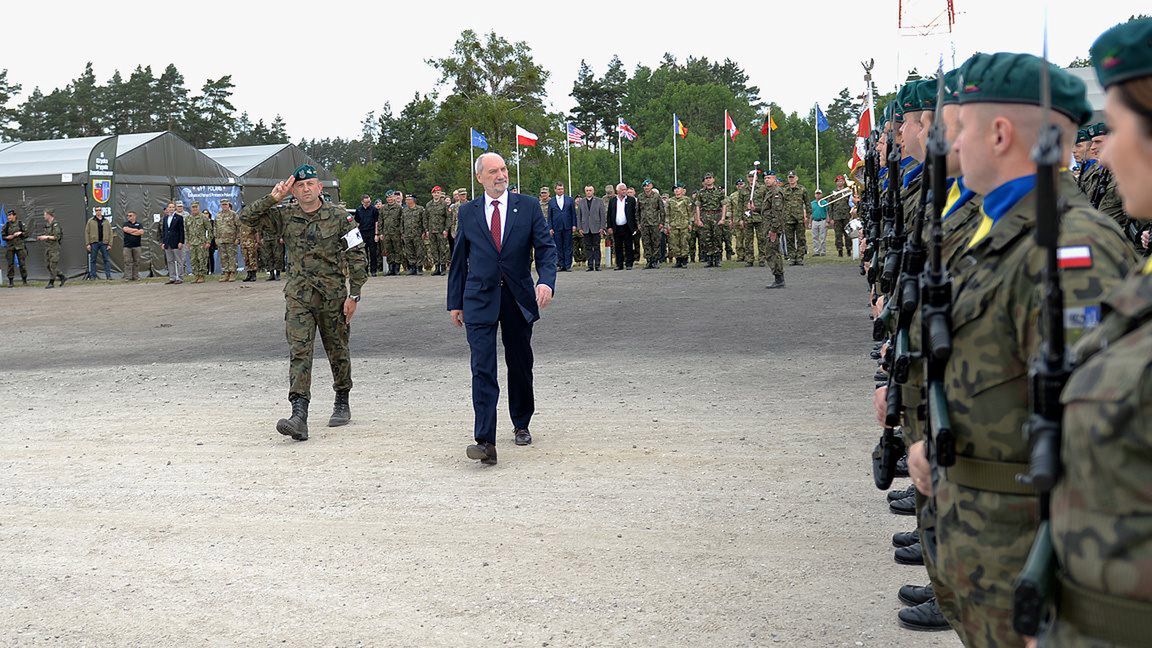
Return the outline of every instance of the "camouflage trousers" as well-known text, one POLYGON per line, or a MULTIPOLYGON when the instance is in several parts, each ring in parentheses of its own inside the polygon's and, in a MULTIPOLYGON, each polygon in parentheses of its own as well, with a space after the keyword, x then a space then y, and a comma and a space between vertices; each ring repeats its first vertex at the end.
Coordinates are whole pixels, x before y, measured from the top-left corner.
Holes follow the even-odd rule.
POLYGON ((647 263, 652 264, 659 261, 660 239, 661 229, 659 224, 647 224, 640 227, 640 232, 642 239, 642 244, 645 257, 647 263))
POLYGON ((784 266, 783 262, 785 255, 782 249, 782 235, 778 232, 774 232, 769 228, 767 224, 764 224, 765 232, 764 240, 766 246, 762 248, 763 252, 763 258, 771 272, 775 275, 784 275, 784 266), (772 234, 775 234, 775 241, 772 240, 772 234))
POLYGON ((729 216, 725 221, 724 225, 719 226, 721 241, 721 252, 726 252, 729 259, 733 254, 731 216, 729 216))
POLYGON ((241 245, 241 249, 243 253, 244 261, 244 266, 246 271, 257 271, 259 268, 259 244, 255 241, 244 241, 241 245))
POLYGON ((834 229, 836 251, 845 250, 851 252, 852 247, 847 235, 846 230, 847 221, 843 220, 833 220, 832 222, 834 229))
POLYGON ((744 228, 738 226, 734 228, 735 250, 738 260, 744 261, 748 259, 748 255, 746 254, 747 234, 747 222, 744 228))
POLYGON ((942 477, 937 484, 937 550, 936 567, 938 580, 953 596, 939 600, 942 610, 966 647, 973 648, 998 648, 1024 646, 1024 640, 1012 627, 1013 605, 1013 582, 1023 568, 1039 524, 1038 498, 981 491, 957 485, 942 477))
POLYGON ((218 248, 220 259, 220 268, 222 273, 236 273, 237 269, 237 255, 238 245, 235 243, 218 243, 218 248))
POLYGON ((705 213, 700 216, 704 226, 699 231, 700 252, 701 260, 707 257, 722 255, 724 251, 723 238, 723 229, 718 223, 720 216, 720 212, 714 213, 705 213))
POLYGON ((311 400, 310 391, 316 330, 319 330, 325 352, 328 357, 333 377, 333 387, 336 392, 350 390, 352 386, 350 357, 348 345, 350 329, 345 318, 343 308, 345 298, 325 299, 321 293, 313 291, 309 299, 305 300, 286 295, 285 326, 290 355, 289 374, 289 401, 297 395, 311 400))
POLYGON ((279 242, 276 234, 275 233, 265 234, 260 249, 260 268, 267 271, 277 270, 278 271, 284 271, 284 244, 279 242))
POLYGON ((806 235, 807 231, 803 217, 797 217, 787 216, 784 221, 784 229, 783 233, 786 239, 786 243, 788 248, 788 255, 791 260, 795 262, 802 261, 807 253, 807 242, 806 235))
POLYGON ((7 276, 10 281, 14 278, 15 271, 18 261, 19 271, 22 278, 26 280, 27 274, 27 255, 26 248, 16 249, 8 245, 5 249, 7 264, 7 276))
POLYGON ((403 263, 405 259, 403 251, 403 238, 400 232, 383 230, 382 228, 380 245, 382 254, 387 257, 390 263, 403 263))
POLYGON ((741 253, 744 261, 755 262, 757 258, 757 254, 754 245, 759 252, 758 256, 761 262, 766 260, 769 244, 767 226, 764 222, 745 221, 743 228, 738 228, 738 234, 742 239, 741 253))
POLYGON ((206 249, 201 245, 190 246, 189 252, 192 271, 192 275, 203 276, 209 275, 208 268, 208 258, 210 254, 210 250, 206 249))
POLYGON ((420 235, 405 235, 403 238, 403 252, 402 256, 408 268, 423 267, 426 252, 423 241, 420 235))
POLYGON ((697 259, 697 255, 701 240, 702 230, 699 228, 693 226, 690 230, 688 238, 688 254, 690 261, 695 262, 697 259))
POLYGON ((583 263, 587 261, 587 257, 583 241, 583 231, 578 230, 573 235, 573 241, 572 245, 573 253, 573 258, 575 263, 583 263))
POLYGON ((440 232, 429 234, 428 246, 430 251, 430 258, 433 265, 442 264, 448 264, 450 260, 450 252, 448 239, 443 237, 440 232))
POLYGON ((60 261, 60 253, 59 249, 45 250, 45 261, 48 274, 50 280, 53 280, 60 275, 59 269, 60 261))
POLYGON ((691 234, 691 229, 687 227, 671 227, 668 238, 668 256, 670 260, 681 258, 687 258, 688 254, 688 245, 691 234))

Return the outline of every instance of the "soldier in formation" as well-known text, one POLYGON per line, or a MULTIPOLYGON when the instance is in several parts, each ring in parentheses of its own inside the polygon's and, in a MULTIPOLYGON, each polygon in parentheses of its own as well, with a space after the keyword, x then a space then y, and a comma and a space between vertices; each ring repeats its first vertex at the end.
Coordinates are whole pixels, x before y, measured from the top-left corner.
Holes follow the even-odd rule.
POLYGON ((405 199, 405 206, 401 213, 402 238, 403 242, 403 257, 408 268, 408 275, 422 275, 421 269, 424 264, 425 254, 424 242, 427 238, 428 229, 425 208, 417 204, 414 195, 408 195, 405 199))
POLYGON ((213 236, 212 231, 212 222, 206 213, 202 212, 198 201, 193 201, 190 205, 190 215, 185 221, 185 231, 186 243, 190 250, 192 273, 195 277, 194 283, 205 283, 205 277, 209 274, 208 259, 213 236))
POLYGON ((215 240, 220 256, 221 274, 220 282, 231 282, 235 280, 237 269, 237 255, 240 233, 240 227, 238 214, 232 208, 230 199, 225 198, 220 201, 221 209, 215 220, 215 240))
POLYGON ((426 231, 426 238, 430 252, 430 260, 433 267, 432 276, 440 276, 445 274, 450 257, 449 244, 450 227, 449 218, 449 204, 440 186, 434 186, 432 190, 432 199, 425 205, 426 231))
POLYGON ((710 172, 703 176, 703 186, 694 196, 695 205, 694 226, 701 230, 700 253, 701 260, 710 268, 721 266, 723 253, 722 228, 727 222, 727 200, 722 189, 715 186, 714 174, 710 172))
POLYGON ((385 204, 381 212, 378 228, 378 235, 381 246, 382 253, 387 257, 388 265, 386 276, 394 276, 400 274, 401 266, 405 258, 403 247, 403 231, 401 219, 402 206, 399 193, 393 190, 388 190, 385 195, 385 204))
POLYGON ((808 210, 810 199, 807 189, 798 184, 798 179, 794 171, 789 171, 787 178, 787 184, 780 189, 783 199, 783 221, 785 242, 792 265, 797 266, 802 265, 807 252, 806 234, 810 226, 809 214, 808 210))
POLYGON ((239 220, 240 246, 243 254, 246 276, 243 282, 251 282, 256 281, 259 269, 259 260, 261 243, 259 229, 239 220))
POLYGON ((645 269, 658 269, 660 262, 659 252, 660 246, 660 235, 666 225, 664 206, 659 194, 655 191, 651 180, 645 179, 642 184, 642 192, 637 198, 637 220, 639 225, 646 262, 645 269))

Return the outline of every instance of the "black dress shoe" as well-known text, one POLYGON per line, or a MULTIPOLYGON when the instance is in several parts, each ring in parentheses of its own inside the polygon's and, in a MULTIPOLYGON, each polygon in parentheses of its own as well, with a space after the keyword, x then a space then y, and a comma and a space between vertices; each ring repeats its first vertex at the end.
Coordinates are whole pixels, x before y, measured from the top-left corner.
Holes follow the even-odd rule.
POLYGON ((890 503, 890 511, 896 515, 914 516, 916 513, 915 496, 907 497, 890 503))
POLYGON ((917 606, 935 598, 933 588, 931 584, 925 586, 905 585, 899 588, 898 595, 899 600, 908 606, 917 606))
POLYGON ((909 478, 907 454, 905 456, 898 460, 895 467, 895 476, 898 478, 909 478))
POLYGON ((915 485, 911 485, 905 489, 896 489, 892 490, 887 493, 887 501, 890 502, 896 501, 916 494, 916 490, 915 485))
POLYGON ((903 609, 898 612, 898 620, 900 625, 907 629, 918 631, 940 631, 949 630, 951 627, 941 611, 935 597, 929 601, 916 606, 903 609))
POLYGON ((892 537, 892 545, 897 548, 906 547, 919 542, 920 539, 917 531, 896 532, 892 537))
POLYGON ((515 429, 514 438, 515 445, 522 446, 530 445, 532 442, 532 438, 528 429, 515 429))
POLYGON ((493 465, 497 464, 497 452, 495 444, 484 442, 467 446, 466 453, 469 459, 478 460, 485 465, 493 465))
POLYGON ((914 544, 894 550, 894 559, 898 564, 907 565, 924 565, 922 545, 918 542, 914 544))

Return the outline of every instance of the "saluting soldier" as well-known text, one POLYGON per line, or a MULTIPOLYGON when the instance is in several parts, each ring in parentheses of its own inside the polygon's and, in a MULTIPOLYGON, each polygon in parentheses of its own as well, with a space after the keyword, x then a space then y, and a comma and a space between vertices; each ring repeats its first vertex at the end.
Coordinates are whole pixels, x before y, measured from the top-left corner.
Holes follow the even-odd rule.
POLYGON ((727 209, 727 200, 722 189, 715 186, 714 174, 710 172, 703 176, 703 187, 695 194, 695 227, 701 231, 700 256, 708 268, 721 267, 723 249, 721 226, 726 223, 727 209))
POLYGON ((235 280, 237 269, 237 252, 240 232, 239 215, 233 210, 230 199, 224 198, 220 201, 221 210, 216 217, 215 237, 220 256, 222 276, 220 282, 231 282, 235 280))
POLYGON ((45 262, 49 278, 46 288, 53 288, 56 279, 60 279, 60 287, 64 285, 67 277, 59 271, 60 259, 60 247, 63 236, 62 228, 56 221, 53 209, 46 209, 43 214, 45 225, 45 233, 37 236, 37 240, 44 243, 45 262))
POLYGON ((348 345, 351 321, 368 275, 364 246, 355 223, 344 209, 322 200, 322 185, 312 165, 301 165, 290 178, 277 184, 269 195, 246 207, 240 217, 243 223, 283 233, 291 268, 285 284, 286 316, 286 335, 290 350, 289 391, 292 413, 289 418, 279 420, 276 427, 278 432, 298 440, 308 439, 307 425, 315 336, 318 329, 330 363, 336 395, 329 426, 345 425, 350 419, 349 391, 352 387, 351 366, 348 345), (285 207, 276 206, 290 193, 297 201, 285 207))

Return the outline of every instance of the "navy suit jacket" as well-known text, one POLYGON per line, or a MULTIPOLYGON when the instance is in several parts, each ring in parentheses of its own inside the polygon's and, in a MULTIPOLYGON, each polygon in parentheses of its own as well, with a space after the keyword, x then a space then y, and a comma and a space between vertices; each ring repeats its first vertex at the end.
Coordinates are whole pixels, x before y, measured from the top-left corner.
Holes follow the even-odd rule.
POLYGON ((569 230, 576 224, 575 203, 571 197, 564 195, 562 203, 555 197, 551 198, 549 202, 549 221, 553 230, 569 230))
POLYGON ((162 244, 169 249, 175 249, 181 244, 185 242, 185 238, 184 223, 183 219, 179 214, 173 213, 171 227, 168 226, 168 216, 163 214, 160 223, 162 244))
POLYGON ((537 198, 508 192, 509 205, 500 205, 505 227, 501 249, 498 253, 485 217, 484 195, 466 203, 459 209, 457 233, 447 283, 447 310, 463 310, 465 324, 494 324, 499 320, 502 282, 508 286, 527 322, 531 323, 540 318, 531 271, 531 254, 534 250, 539 283, 550 287, 555 295, 557 267, 557 251, 537 198))

